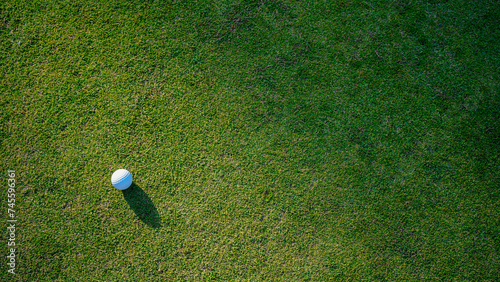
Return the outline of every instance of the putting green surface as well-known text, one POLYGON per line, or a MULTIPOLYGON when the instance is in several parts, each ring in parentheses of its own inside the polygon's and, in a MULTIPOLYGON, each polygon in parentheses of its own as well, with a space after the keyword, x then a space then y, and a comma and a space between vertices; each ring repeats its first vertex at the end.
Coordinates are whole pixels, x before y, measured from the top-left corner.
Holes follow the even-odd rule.
POLYGON ((0 202, 0 281, 170 281, 177 280, 244 281, 433 280, 494 280, 500 277, 500 6, 497 1, 290 1, 286 0, 194 1, 8 1, 0 3, 0 148, 2 183, 0 202), (111 174, 122 167, 132 172, 134 185, 123 192, 112 187, 111 174), (9 273, 8 257, 13 237, 15 244, 15 275, 9 273), (10 228, 8 207, 16 214, 15 233, 10 228), (8 178, 15 178, 15 193, 8 193, 8 178), (15 205, 8 206, 8 194, 15 194, 15 205), (9 177, 7 170, 15 170, 15 177, 9 177))

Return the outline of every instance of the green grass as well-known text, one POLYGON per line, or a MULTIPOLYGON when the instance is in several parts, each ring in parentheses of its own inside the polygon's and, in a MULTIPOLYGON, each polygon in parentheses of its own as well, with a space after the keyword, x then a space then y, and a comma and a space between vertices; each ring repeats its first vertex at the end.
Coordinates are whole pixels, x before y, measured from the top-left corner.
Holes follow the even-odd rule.
POLYGON ((0 76, 2 187, 2 224, 0 277, 2 281, 150 281, 195 280, 282 281, 375 280, 494 280, 500 278, 500 30, 500 6, 497 1, 293 1, 289 0, 191 1, 11 1, 0 4, 0 76), (17 257, 16 276, 7 273, 7 169, 16 170, 17 257), (135 184, 130 191, 120 192, 110 185, 112 171, 123 167, 131 171, 135 184))

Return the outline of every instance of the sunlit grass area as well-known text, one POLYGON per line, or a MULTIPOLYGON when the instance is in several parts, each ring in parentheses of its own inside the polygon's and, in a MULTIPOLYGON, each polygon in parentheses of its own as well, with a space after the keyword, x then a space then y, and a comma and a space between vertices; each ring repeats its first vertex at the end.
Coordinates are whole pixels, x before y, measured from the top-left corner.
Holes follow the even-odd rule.
POLYGON ((0 152, 4 188, 0 202, 2 221, 0 281, 323 281, 494 280, 500 277, 500 87, 500 7, 497 1, 252 1, 13 1, 0 3, 0 152), (7 169, 16 171, 16 275, 8 274, 7 169), (123 192, 112 187, 110 175, 120 167, 131 171, 135 184, 123 192))

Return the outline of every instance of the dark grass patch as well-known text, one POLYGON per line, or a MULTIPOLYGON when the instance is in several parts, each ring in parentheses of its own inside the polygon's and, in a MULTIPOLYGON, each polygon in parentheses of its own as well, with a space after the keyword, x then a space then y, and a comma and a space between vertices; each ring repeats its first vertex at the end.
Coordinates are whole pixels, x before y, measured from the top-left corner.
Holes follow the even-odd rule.
POLYGON ((161 220, 157 210, 155 206, 151 200, 148 196, 137 184, 133 183, 130 187, 122 192, 125 199, 131 208, 140 220, 149 226, 155 228, 161 228, 161 220))

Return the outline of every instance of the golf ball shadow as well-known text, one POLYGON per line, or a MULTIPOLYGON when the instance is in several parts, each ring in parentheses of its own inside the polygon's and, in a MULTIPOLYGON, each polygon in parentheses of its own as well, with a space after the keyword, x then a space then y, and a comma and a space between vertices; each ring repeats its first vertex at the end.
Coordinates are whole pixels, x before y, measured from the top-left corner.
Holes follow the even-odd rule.
POLYGON ((131 208, 142 222, 153 228, 157 228, 161 227, 161 220, 157 210, 150 198, 137 184, 133 182, 129 188, 125 190, 121 190, 125 199, 131 208))

